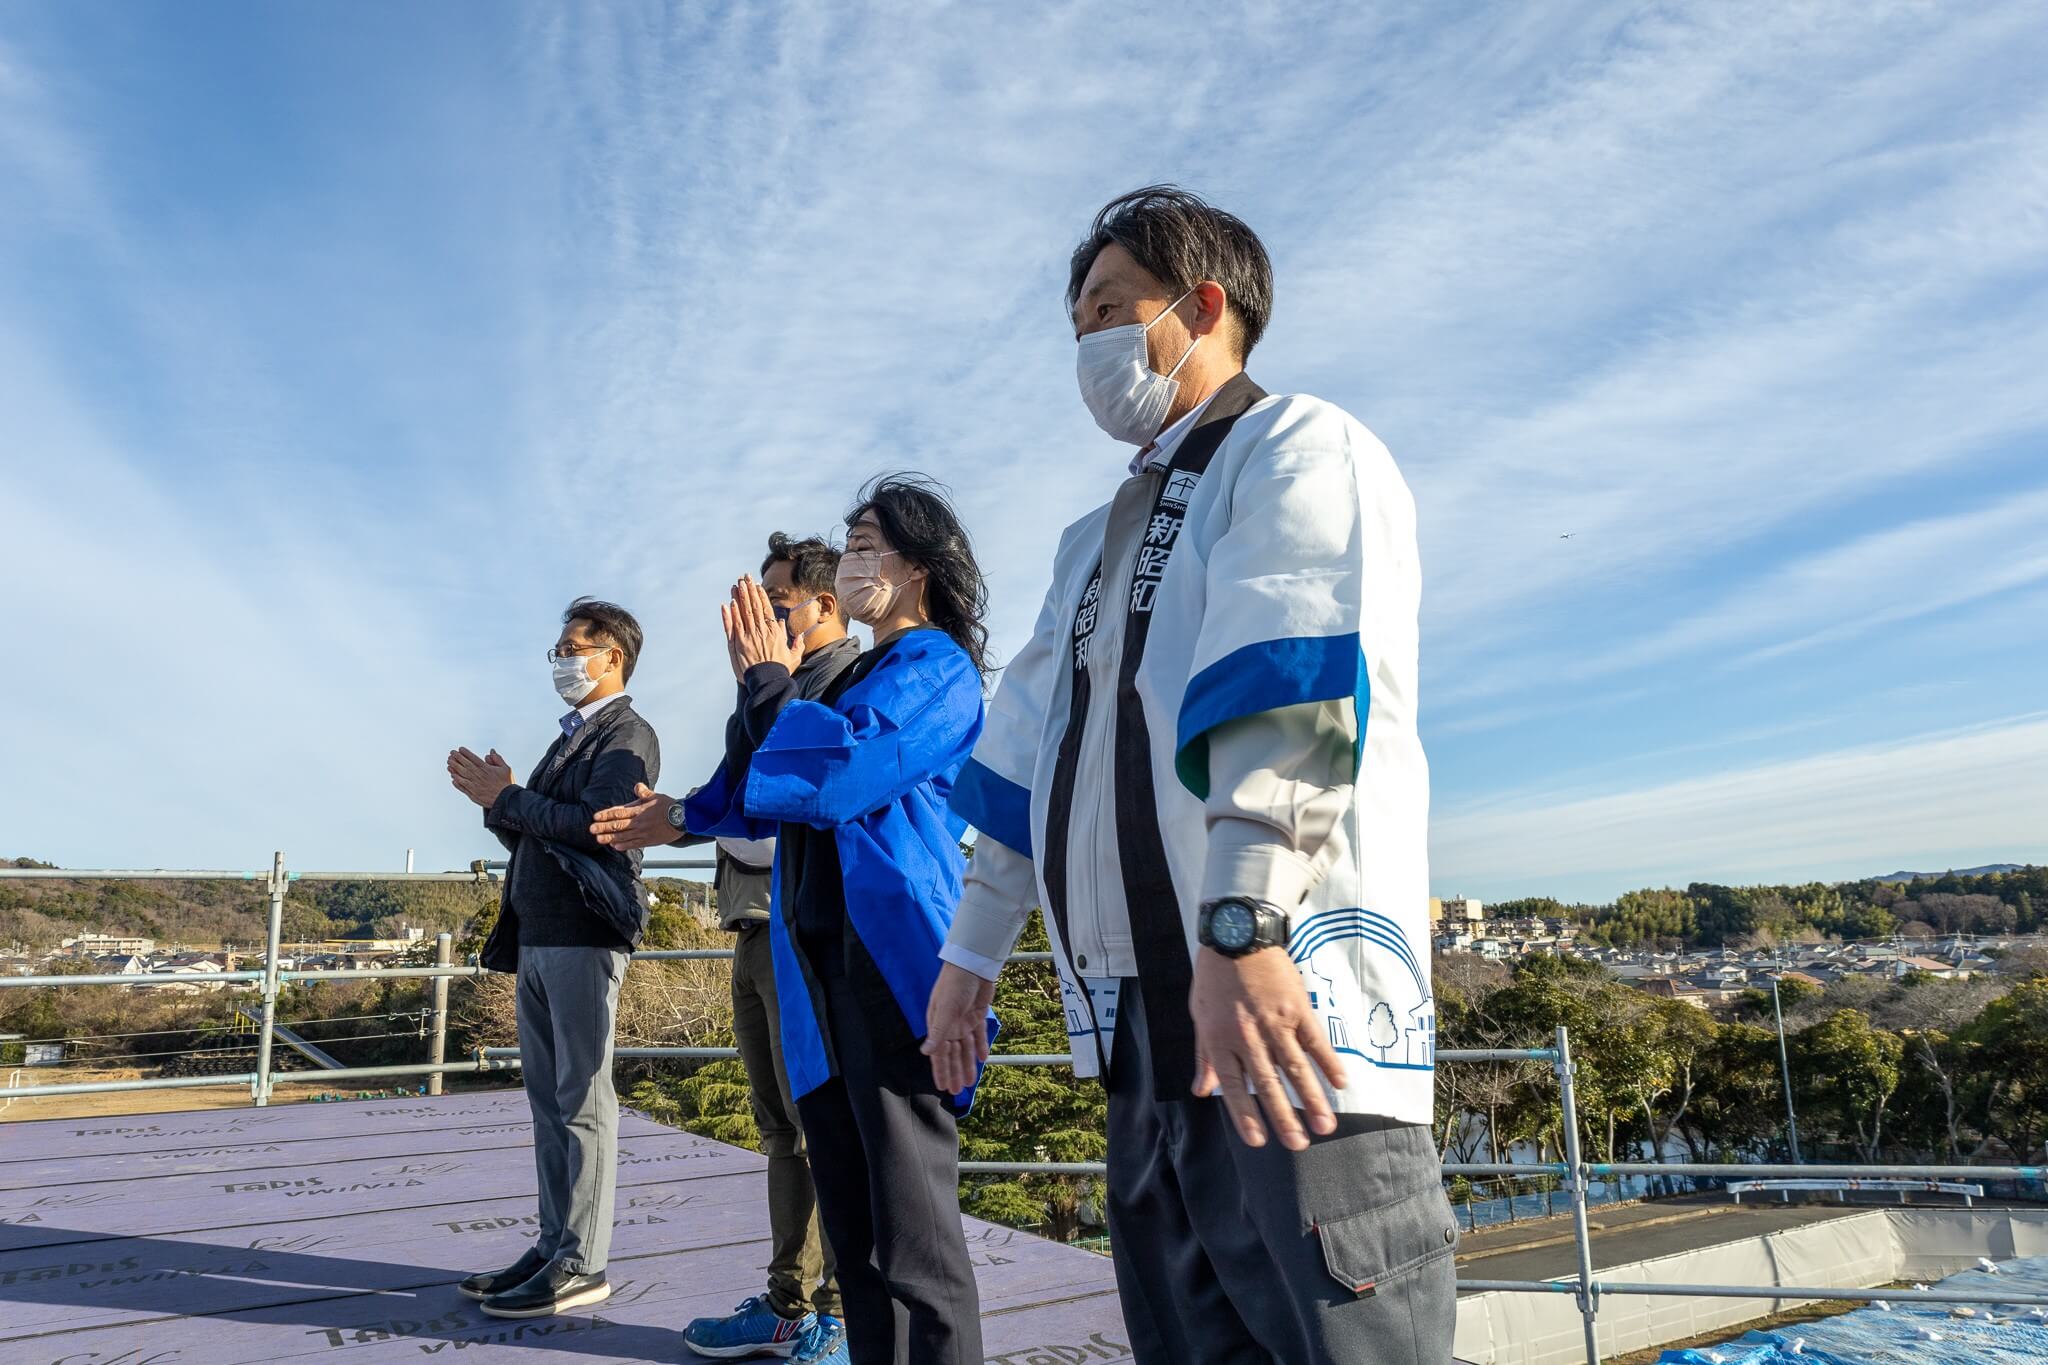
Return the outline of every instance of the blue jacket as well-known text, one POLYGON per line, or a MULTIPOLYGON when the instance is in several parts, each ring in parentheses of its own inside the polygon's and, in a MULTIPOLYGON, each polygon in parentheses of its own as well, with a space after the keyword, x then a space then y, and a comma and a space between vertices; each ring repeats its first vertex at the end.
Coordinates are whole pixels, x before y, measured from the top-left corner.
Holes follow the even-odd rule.
MULTIPOLYGON (((686 802, 686 822, 692 833, 753 838, 771 837, 782 822, 833 831, 843 876, 848 922, 880 971, 913 1036, 923 1038, 929 997, 940 970, 939 955, 960 897, 965 863, 958 844, 965 827, 948 807, 952 784, 983 728, 982 680, 965 650, 938 630, 917 630, 900 637, 870 674, 849 688, 833 705, 797 700, 786 705, 753 755, 737 791, 730 762, 686 802)), ((778 849, 771 936, 787 1073, 793 1096, 805 1095, 832 1078, 831 1062, 794 944, 778 849)), ((956 1112, 965 1113, 972 1103, 972 1086, 952 1099, 956 1112)))

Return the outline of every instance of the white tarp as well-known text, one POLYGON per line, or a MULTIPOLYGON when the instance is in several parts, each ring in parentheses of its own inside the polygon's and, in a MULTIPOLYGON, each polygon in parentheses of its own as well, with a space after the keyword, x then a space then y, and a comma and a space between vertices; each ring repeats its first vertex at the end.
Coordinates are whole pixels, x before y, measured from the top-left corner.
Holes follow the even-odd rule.
MULTIPOLYGON (((2048 1210, 1927 1209, 1876 1209, 1753 1237, 1707 1245, 1677 1254, 1595 1271, 1599 1281, 1824 1287, 1871 1287, 1903 1280, 1935 1279, 1987 1257, 1995 1261, 2019 1255, 2048 1254, 2048 1210)), ((1569 1293, 1502 1292, 1465 1295, 1459 1302, 1456 1354, 1475 1365, 1580 1365, 1584 1361, 1583 1328, 1575 1297, 1569 1293)), ((1603 1356, 1641 1350, 1760 1318, 1800 1302, 1792 1300, 1604 1295, 1599 1301, 1598 1336, 1603 1356)), ((1473 1278, 1489 1278, 1482 1258, 1462 1267, 1473 1278)), ((1726 1228, 1734 1220, 1708 1219, 1701 1230, 1726 1228)))

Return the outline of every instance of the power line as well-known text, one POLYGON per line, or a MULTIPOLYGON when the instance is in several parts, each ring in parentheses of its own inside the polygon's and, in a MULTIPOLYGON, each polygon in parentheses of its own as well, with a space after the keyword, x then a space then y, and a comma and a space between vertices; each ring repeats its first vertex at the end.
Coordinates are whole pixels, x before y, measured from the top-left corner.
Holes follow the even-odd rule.
POLYGON ((61 1065, 67 1067, 109 1069, 119 1069, 131 1066, 136 1060, 155 1057, 204 1057, 223 1056, 257 1051, 257 1044, 242 1045, 128 1054, 120 1056, 105 1056, 66 1059, 61 1065))
MULTIPOLYGON (((121 1068, 141 1059, 168 1057, 194 1057, 227 1055, 258 1050, 258 1043, 206 1045, 188 1048, 68 1058, 62 1065, 73 1067, 121 1068)), ((317 1040, 323 1048, 353 1042, 419 1037, 417 1031, 406 1030, 393 1032, 352 1035, 317 1040)))
MULTIPOLYGON (((25 1041, 63 1042, 70 1044, 148 1037, 159 1037, 186 1034, 204 1034, 210 1031, 223 1030, 238 1032, 232 1025, 221 1021, 209 1021, 179 1028, 86 1035, 82 1034, 50 1039, 30 1039, 25 1041)), ((430 1011, 412 1010, 364 1014, 294 1021, 278 1021, 282 1027, 296 1028, 308 1025, 342 1022, 366 1022, 398 1018, 419 1019, 430 1011)))

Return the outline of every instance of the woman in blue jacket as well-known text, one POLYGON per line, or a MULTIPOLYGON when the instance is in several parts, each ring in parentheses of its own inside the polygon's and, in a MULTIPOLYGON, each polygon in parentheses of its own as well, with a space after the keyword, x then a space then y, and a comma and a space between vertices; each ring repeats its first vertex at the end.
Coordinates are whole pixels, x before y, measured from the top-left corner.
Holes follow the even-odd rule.
POLYGON ((949 792, 982 727, 985 587, 967 536, 946 499, 927 481, 896 476, 870 485, 851 514, 836 588, 849 615, 872 630, 875 644, 816 701, 797 699, 791 674, 798 657, 760 586, 743 579, 722 611, 729 647, 744 670, 742 716, 719 774, 687 802, 687 827, 705 835, 778 836, 771 938, 788 1076, 807 1138, 822 1224, 837 1254, 849 1349, 854 1365, 980 1365, 979 1304, 957 1208, 957 1118, 967 1112, 973 1090, 942 1094, 919 1047, 942 946, 960 895, 964 865, 949 792))

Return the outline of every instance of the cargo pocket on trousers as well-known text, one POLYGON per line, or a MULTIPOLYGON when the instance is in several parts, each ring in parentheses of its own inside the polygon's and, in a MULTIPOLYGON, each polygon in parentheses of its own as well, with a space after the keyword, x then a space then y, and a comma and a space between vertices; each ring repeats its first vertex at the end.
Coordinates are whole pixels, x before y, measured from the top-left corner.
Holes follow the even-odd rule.
POLYGON ((1313 1227, 1321 1242, 1326 1268, 1338 1283, 1358 1297, 1374 1295, 1380 1286, 1453 1254, 1459 1239, 1458 1229, 1447 1199, 1439 1188, 1431 1186, 1389 1207, 1371 1209, 1328 1221, 1317 1221, 1313 1227))

